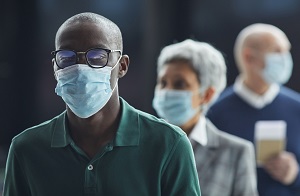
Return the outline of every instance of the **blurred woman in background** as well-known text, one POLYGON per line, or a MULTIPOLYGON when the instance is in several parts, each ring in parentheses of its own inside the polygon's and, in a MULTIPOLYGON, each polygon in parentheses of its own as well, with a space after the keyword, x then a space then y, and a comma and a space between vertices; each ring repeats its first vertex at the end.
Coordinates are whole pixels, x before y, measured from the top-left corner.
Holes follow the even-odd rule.
POLYGON ((153 106, 159 116, 163 118, 170 123, 181 127, 189 137, 193 147, 198 174, 202 193, 203 196, 250 196, 257 196, 255 163, 253 146, 250 142, 232 135, 230 135, 219 130, 205 117, 205 113, 211 103, 215 100, 226 85, 226 67, 224 59, 221 53, 209 44, 188 39, 182 42, 166 46, 161 52, 158 58, 157 77, 157 84, 155 90, 155 95, 153 101, 153 106))

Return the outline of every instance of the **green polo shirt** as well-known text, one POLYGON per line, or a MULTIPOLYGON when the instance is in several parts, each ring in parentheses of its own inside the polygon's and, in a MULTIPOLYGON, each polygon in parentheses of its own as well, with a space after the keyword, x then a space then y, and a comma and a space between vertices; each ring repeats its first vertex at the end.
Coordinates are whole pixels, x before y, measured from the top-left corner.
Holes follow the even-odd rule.
POLYGON ((121 121, 114 140, 101 149, 97 155, 91 159, 76 145, 70 136, 66 123, 66 111, 49 121, 28 129, 16 136, 12 141, 8 157, 5 177, 4 196, 104 196, 191 196, 200 195, 200 189, 192 149, 186 134, 180 128, 171 125, 162 120, 133 108, 121 98, 122 112, 121 121))

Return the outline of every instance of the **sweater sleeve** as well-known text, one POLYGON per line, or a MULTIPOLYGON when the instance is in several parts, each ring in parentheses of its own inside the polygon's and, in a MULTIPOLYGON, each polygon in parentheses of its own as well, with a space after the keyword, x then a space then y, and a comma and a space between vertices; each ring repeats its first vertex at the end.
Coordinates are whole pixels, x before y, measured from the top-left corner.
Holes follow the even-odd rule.
MULTIPOLYGON (((292 188, 291 189, 295 190, 299 195, 300 193, 300 170, 299 168, 298 174, 295 180, 294 181, 291 185, 288 185, 292 188)), ((300 168, 300 165, 297 166, 300 168)))

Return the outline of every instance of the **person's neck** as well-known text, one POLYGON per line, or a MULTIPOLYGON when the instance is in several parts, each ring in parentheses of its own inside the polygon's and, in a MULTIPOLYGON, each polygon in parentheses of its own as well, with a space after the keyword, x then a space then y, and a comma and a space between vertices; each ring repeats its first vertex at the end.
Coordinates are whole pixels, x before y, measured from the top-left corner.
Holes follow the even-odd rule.
POLYGON ((259 77, 255 78, 248 78, 250 77, 246 78, 246 76, 243 80, 244 85, 248 88, 255 93, 259 95, 263 95, 269 88, 271 86, 263 80, 263 79, 259 77))
POLYGON ((112 96, 107 104, 98 112, 94 115, 88 118, 84 119, 78 117, 67 108, 68 123, 70 134, 75 143, 91 158, 95 156, 95 155, 101 148, 112 140, 115 136, 119 123, 121 115, 120 108, 120 102, 118 98, 114 100, 112 96))
POLYGON ((181 129, 188 135, 189 135, 197 123, 199 119, 200 115, 200 113, 198 113, 198 114, 193 117, 193 118, 183 125, 180 126, 181 129))

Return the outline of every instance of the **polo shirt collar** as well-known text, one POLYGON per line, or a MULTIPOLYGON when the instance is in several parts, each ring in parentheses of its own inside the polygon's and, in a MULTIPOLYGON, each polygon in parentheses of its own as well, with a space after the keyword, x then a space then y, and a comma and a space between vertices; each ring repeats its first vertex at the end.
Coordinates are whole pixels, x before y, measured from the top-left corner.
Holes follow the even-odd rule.
POLYGON ((54 125, 53 129, 53 133, 51 143, 51 147, 64 147, 71 143, 71 139, 69 133, 67 129, 66 122, 66 111, 60 114, 60 115, 56 117, 56 122, 54 125))
POLYGON ((273 102, 273 101, 276 97, 278 94, 280 89, 279 85, 274 83, 270 85, 269 89, 262 95, 257 94, 248 88, 244 83, 241 77, 239 76, 235 81, 234 86, 233 84, 233 89, 236 94, 246 102, 253 107, 257 109, 260 109, 273 102))
POLYGON ((122 111, 120 123, 116 134, 114 146, 137 146, 139 145, 140 133, 140 122, 139 113, 123 99, 120 96, 120 100, 122 111))
MULTIPOLYGON (((117 129, 116 136, 114 142, 114 146, 138 146, 140 137, 140 123, 139 116, 138 112, 123 99, 120 96, 121 109, 122 115, 121 113, 121 118, 118 130, 117 129)), ((72 142, 67 126, 66 121, 66 116, 67 114, 65 110, 63 113, 56 117, 56 122, 53 128, 53 133, 51 143, 51 147, 64 147, 72 142)))

